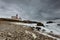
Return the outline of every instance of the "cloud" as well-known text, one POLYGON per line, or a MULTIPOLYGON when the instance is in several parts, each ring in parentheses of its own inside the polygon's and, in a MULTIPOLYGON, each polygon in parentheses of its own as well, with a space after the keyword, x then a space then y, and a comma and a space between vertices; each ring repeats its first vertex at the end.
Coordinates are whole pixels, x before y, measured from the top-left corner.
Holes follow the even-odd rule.
POLYGON ((18 13, 20 17, 24 18, 22 19, 35 20, 44 20, 53 19, 60 18, 60 11, 59 13, 60 9, 60 0, 0 0, 0 15, 4 17, 4 16, 7 17, 11 17, 9 16, 14 15, 18 13))

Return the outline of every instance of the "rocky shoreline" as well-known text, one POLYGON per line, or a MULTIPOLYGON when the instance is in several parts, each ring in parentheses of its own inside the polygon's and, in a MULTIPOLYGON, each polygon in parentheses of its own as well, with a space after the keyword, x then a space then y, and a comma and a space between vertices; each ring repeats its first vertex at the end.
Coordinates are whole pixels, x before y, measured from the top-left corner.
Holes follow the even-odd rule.
POLYGON ((8 22, 0 22, 0 40, 57 40, 50 37, 43 35, 38 33, 33 30, 31 29, 33 28, 22 25, 17 25, 11 24, 8 22))

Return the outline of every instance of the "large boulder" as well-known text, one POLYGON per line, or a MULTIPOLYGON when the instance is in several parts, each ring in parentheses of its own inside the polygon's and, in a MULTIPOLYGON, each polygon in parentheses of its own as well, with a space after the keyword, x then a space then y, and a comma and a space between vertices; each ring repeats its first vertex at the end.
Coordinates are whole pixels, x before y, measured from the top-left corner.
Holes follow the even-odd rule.
POLYGON ((37 26, 43 26, 44 28, 44 24, 42 23, 37 23, 37 26))
POLYGON ((46 23, 55 23, 53 21, 49 21, 46 23))

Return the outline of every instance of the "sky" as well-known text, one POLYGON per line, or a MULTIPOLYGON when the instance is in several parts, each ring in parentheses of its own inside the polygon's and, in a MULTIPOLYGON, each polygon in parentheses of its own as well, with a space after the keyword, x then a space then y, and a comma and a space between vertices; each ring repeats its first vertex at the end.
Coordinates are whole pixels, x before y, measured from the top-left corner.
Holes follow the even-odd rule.
POLYGON ((8 18, 17 14, 19 15, 19 17, 23 18, 21 19, 34 20, 38 20, 36 21, 43 20, 49 20, 60 19, 60 0, 0 0, 0 17, 7 17, 8 18))

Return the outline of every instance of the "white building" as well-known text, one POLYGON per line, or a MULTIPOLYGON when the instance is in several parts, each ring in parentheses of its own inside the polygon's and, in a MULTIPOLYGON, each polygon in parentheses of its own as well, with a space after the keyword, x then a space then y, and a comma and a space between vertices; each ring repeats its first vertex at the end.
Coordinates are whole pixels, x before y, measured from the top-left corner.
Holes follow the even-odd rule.
POLYGON ((20 16, 19 18, 17 13, 16 16, 11 16, 12 19, 18 20, 22 20, 20 16))

